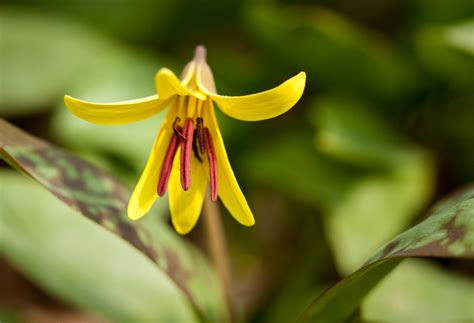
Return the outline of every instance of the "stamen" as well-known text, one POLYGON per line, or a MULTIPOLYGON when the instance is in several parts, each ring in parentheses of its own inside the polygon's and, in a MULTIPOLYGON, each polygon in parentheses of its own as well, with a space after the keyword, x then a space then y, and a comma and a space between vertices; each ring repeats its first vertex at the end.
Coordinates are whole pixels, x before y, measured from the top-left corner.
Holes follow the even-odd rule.
POLYGON ((157 190, 158 195, 162 197, 165 194, 170 176, 173 162, 175 156, 181 140, 180 141, 179 133, 181 133, 182 129, 179 125, 175 129, 175 125, 173 123, 173 128, 175 131, 172 136, 166 153, 163 162, 159 180, 157 190))
POLYGON ((182 128, 177 124, 182 120, 178 117, 176 117, 175 121, 173 123, 173 129, 176 135, 178 135, 182 140, 186 140, 186 138, 183 134, 182 131, 182 128))
POLYGON ((201 154, 204 154, 206 149, 205 140, 204 128, 203 123, 203 119, 200 117, 199 116, 196 120, 197 137, 198 147, 199 145, 199 150, 201 154))
POLYGON ((218 192, 217 167, 217 159, 214 148, 210 132, 208 128, 204 128, 205 141, 209 163, 210 178, 211 198, 213 202, 217 201, 218 192))
POLYGON ((196 110, 197 101, 200 101, 193 96, 188 96, 188 102, 186 111, 188 116, 192 116, 195 114, 196 110))
POLYGON ((202 158, 200 156, 198 148, 197 139, 197 131, 195 128, 193 135, 193 141, 192 146, 194 155, 197 160, 202 163, 202 158))
POLYGON ((183 190, 187 191, 190 187, 191 183, 190 168, 191 154, 193 138, 194 128, 194 122, 192 118, 186 119, 183 131, 183 134, 185 138, 181 143, 181 162, 180 166, 181 182, 183 190))
POLYGON ((187 96, 181 96, 179 97, 178 106, 178 115, 183 115, 186 102, 187 98, 187 96))
POLYGON ((197 100, 196 116, 201 116, 202 114, 202 108, 204 101, 201 100, 197 100))

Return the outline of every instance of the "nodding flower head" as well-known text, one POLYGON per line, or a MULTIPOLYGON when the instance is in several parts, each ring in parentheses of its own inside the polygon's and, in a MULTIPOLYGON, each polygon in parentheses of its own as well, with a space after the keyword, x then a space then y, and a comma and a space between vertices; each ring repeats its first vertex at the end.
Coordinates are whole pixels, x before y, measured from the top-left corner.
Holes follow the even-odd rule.
POLYGON ((206 49, 202 46, 197 46, 193 60, 185 66, 180 79, 168 68, 161 68, 156 74, 155 81, 157 94, 144 98, 113 103, 94 103, 81 100, 65 95, 65 104, 73 114, 90 122, 109 125, 130 123, 148 118, 168 108, 168 112, 156 139, 147 163, 130 199, 128 207, 128 216, 132 219, 139 219, 148 212, 157 198, 163 196, 169 190, 169 203, 173 225, 179 234, 186 234, 193 228, 200 214, 204 198, 209 186, 211 200, 216 201, 218 197, 236 220, 247 227, 254 224, 254 217, 240 188, 230 165, 216 118, 214 103, 228 116, 245 121, 256 121, 272 118, 282 114, 295 105, 304 91, 306 77, 303 71, 275 88, 260 93, 242 96, 225 96, 217 94, 212 72, 206 61, 206 49))

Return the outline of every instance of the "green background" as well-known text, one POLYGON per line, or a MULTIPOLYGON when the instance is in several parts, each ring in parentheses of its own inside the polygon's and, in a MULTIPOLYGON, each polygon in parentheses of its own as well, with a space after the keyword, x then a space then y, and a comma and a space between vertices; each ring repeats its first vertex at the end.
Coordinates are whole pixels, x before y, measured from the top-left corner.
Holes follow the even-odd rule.
MULTIPOLYGON (((252 229, 238 225, 221 205, 230 254, 237 311, 245 322, 286 322, 295 320, 319 293, 358 268, 384 244, 425 217, 427 209, 442 196, 474 180, 474 6, 471 0, 256 1, 126 0, 14 0, 0 4, 0 116, 31 133, 63 147, 107 170, 132 189, 145 163, 164 114, 125 126, 99 126, 85 122, 71 115, 61 101, 64 94, 98 102, 119 101, 154 94, 153 76, 160 67, 169 67, 178 74, 199 43, 206 46, 219 93, 227 95, 248 94, 270 89, 302 70, 307 73, 307 85, 302 100, 285 115, 259 123, 243 122, 218 114, 230 161, 257 221, 252 229)), ((472 262, 457 260, 407 260, 366 298, 359 313, 365 319, 454 318, 474 319, 472 262)), ((35 282, 35 271, 18 270, 8 259, 24 256, 21 236, 15 236, 15 247, 0 256, 0 287, 0 314, 13 318, 22 313, 38 312, 56 315, 62 311, 79 316, 86 312, 115 313, 108 303, 130 304, 112 320, 147 319, 147 303, 134 303, 119 289, 106 289, 100 299, 80 290, 77 299, 35 282)), ((25 221, 36 213, 48 214, 37 231, 45 230, 45 245, 56 245, 52 215, 71 212, 30 182, 10 172, 5 162, 1 166, 2 211, 9 205, 25 221), (36 209, 23 204, 29 198, 36 209)), ((113 264, 121 258, 114 251, 118 242, 97 234, 101 250, 118 258, 108 260, 108 267, 101 268, 103 276, 127 281, 140 298, 139 287, 126 279, 135 269, 113 264)), ((193 315, 180 295, 176 295, 161 320, 186 320, 193 315)), ((142 298, 156 305, 149 297, 165 299, 177 291, 154 293, 154 288, 163 291, 167 283, 157 279, 156 286, 151 282, 142 298)), ((35 257, 27 266, 63 265, 68 261, 51 255, 67 253, 58 249, 38 263, 35 257)), ((203 221, 185 238, 205 251, 203 221)), ((67 231, 75 254, 67 254, 78 261, 84 258, 80 235, 67 231)), ((81 275, 60 283, 71 288, 99 282, 81 275)), ((164 218, 162 225, 169 226, 167 200, 158 201, 154 215, 164 218)), ((153 276, 154 269, 147 262, 136 274, 153 276)))

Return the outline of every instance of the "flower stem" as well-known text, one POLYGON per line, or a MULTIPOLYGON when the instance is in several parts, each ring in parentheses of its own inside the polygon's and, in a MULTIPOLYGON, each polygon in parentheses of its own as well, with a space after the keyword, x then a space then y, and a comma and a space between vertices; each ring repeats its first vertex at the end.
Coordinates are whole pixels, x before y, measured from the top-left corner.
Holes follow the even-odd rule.
POLYGON ((235 306, 232 295, 232 285, 230 265, 226 244, 225 234, 220 212, 217 203, 211 201, 209 194, 206 194, 203 211, 206 238, 208 251, 218 273, 220 282, 224 292, 227 306, 231 322, 235 320, 235 306))

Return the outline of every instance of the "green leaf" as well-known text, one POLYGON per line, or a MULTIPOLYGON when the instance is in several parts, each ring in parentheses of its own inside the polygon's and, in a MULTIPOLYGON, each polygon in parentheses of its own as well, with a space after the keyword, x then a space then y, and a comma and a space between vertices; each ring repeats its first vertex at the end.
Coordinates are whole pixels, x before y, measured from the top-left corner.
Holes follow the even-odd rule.
POLYGON ((333 161, 315 150, 310 135, 302 133, 298 130, 288 130, 284 136, 274 137, 272 141, 268 143, 257 145, 244 159, 242 168, 246 169, 245 176, 250 180, 265 184, 277 189, 289 197, 308 205, 325 210, 342 199, 347 191, 361 175, 333 161))
POLYGON ((76 211, 111 231, 127 241, 156 264, 189 299, 199 313, 210 320, 216 320, 225 316, 224 304, 215 274, 203 257, 195 248, 181 240, 163 221, 159 222, 151 213, 145 221, 131 221, 127 219, 126 208, 130 193, 121 183, 107 173, 67 152, 53 146, 18 129, 0 118, 0 152, 2 157, 14 167, 29 175, 45 188, 76 211), (144 224, 152 220, 157 223, 150 225, 144 224))
POLYGON ((446 41, 452 48, 460 50, 474 57, 474 37, 472 36, 474 32, 474 19, 466 22, 457 24, 446 29, 445 33, 446 41))
POLYGON ((444 270, 426 260, 416 259, 408 259, 403 262, 378 285, 371 292, 364 301, 361 308, 361 315, 365 320, 378 321, 389 318, 394 321, 444 321, 458 322, 474 320, 473 304, 474 296, 474 284, 473 280, 458 274, 444 270))
POLYGON ((317 151, 313 144, 313 134, 302 134, 301 130, 287 131, 283 137, 274 137, 270 143, 259 146, 246 157, 244 165, 248 179, 268 185, 280 191, 289 197, 313 207, 323 212, 323 221, 337 267, 342 274, 348 274, 357 268, 383 243, 404 229, 410 222, 426 205, 433 192, 435 171, 432 156, 422 149, 413 145, 406 139, 401 137, 372 112, 367 106, 352 99, 335 98, 331 96, 319 99, 311 111, 309 118, 317 127, 316 141, 317 151))
MULTIPOLYGON (((153 78, 158 66, 154 57, 130 50, 81 24, 56 16, 42 12, 11 7, 2 7, 0 18, 2 30, 0 45, 1 56, 0 67, 2 78, 9 81, 2 83, 0 98, 0 116, 20 116, 30 113, 52 109, 68 90, 75 89, 78 83, 83 84, 82 88, 88 88, 84 84, 92 80, 93 86, 102 81, 102 89, 111 76, 116 79, 115 85, 119 84, 121 88, 114 88, 117 92, 125 94, 138 88, 143 97, 155 92, 153 78), (123 68, 124 74, 117 75, 123 68), (114 75, 108 75, 112 70, 114 75)), ((103 96, 96 99, 108 99, 103 96)), ((124 99, 131 99, 125 96, 124 99)))
POLYGON ((474 41, 472 35, 474 32, 474 20, 468 20, 456 24, 444 26, 427 26, 422 28, 417 32, 415 37, 417 53, 421 61, 432 73, 436 77, 440 79, 445 80, 456 86, 461 88, 472 89, 472 76, 474 73, 474 41))
POLYGON ((11 171, 0 171, 0 216, 1 228, 0 241, 2 256, 39 285, 63 300, 85 310, 94 312, 116 322, 171 321, 196 322, 197 320, 185 295, 167 276, 165 272, 161 270, 129 244, 110 232, 83 217, 78 217, 75 212, 38 185, 25 177, 11 171))
POLYGON ((316 145, 319 150, 339 160, 370 171, 350 187, 344 197, 332 205, 328 216, 324 220, 329 240, 335 253, 335 260, 341 272, 347 274, 359 267, 368 256, 381 244, 402 230, 418 212, 424 208, 433 192, 434 182, 434 164, 429 153, 411 144, 408 140, 397 133, 366 105, 356 99, 328 96, 319 98, 314 106, 310 116, 317 129, 316 145), (366 198, 370 196, 370 203, 366 198))
POLYGON ((125 38, 135 41, 157 40, 165 36, 168 30, 170 22, 173 22, 179 12, 180 5, 180 1, 166 0, 155 1, 145 0, 137 0, 132 3, 126 0, 117 0, 112 3, 108 0, 71 0, 67 2, 59 0, 37 0, 28 2, 29 6, 36 6, 39 10, 53 12, 59 15, 64 16, 71 17, 76 20, 81 20, 116 37, 125 38))
POLYGON ((428 218, 424 221, 403 233, 387 244, 361 268, 339 282, 316 299, 303 315, 304 321, 332 322, 337 321, 343 321, 352 315, 366 295, 394 268, 406 257, 438 257, 474 259, 474 186, 453 195, 433 208, 428 218))
POLYGON ((474 8, 471 0, 452 0, 448 1, 444 0, 414 0, 406 3, 405 4, 409 5, 411 13, 411 17, 407 17, 411 24, 419 25, 436 24, 444 24, 471 18, 474 14, 474 8))
POLYGON ((377 168, 391 168, 400 163, 400 159, 409 149, 409 142, 391 129, 385 121, 374 113, 372 109, 356 98, 332 95, 320 96, 313 104, 308 117, 313 123, 317 130, 315 141, 317 148, 324 153, 360 167, 377 168))
POLYGON ((304 70, 308 73, 309 80, 317 78, 319 84, 329 88, 341 87, 347 90, 370 95, 378 98, 383 97, 398 98, 411 92, 418 87, 419 78, 412 66, 402 53, 398 52, 387 39, 373 31, 358 25, 346 18, 324 8, 315 6, 297 6, 284 8, 264 2, 253 2, 246 10, 246 16, 249 27, 249 34, 256 39, 257 43, 267 48, 270 54, 268 56, 278 60, 281 65, 304 70))
POLYGON ((348 191, 344 199, 332 207, 330 214, 324 218, 324 222, 329 241, 334 252, 335 261, 341 273, 346 274, 359 267, 370 254, 385 241, 405 228, 416 215, 424 208, 433 192, 433 174, 432 167, 423 154, 417 155, 415 151, 412 155, 407 155, 401 166, 393 169, 389 175, 373 175, 360 180, 348 191))
POLYGON ((74 74, 80 67, 83 61, 94 60, 97 53, 97 48, 108 48, 107 42, 101 44, 100 37, 76 24, 44 15, 39 15, 33 12, 27 12, 7 7, 3 7, 0 16, 3 30, 0 43, 2 55, 1 63, 2 77, 9 82, 2 82, 2 89, 0 99, 0 115, 5 116, 24 114, 50 108, 50 104, 60 96, 74 74))

